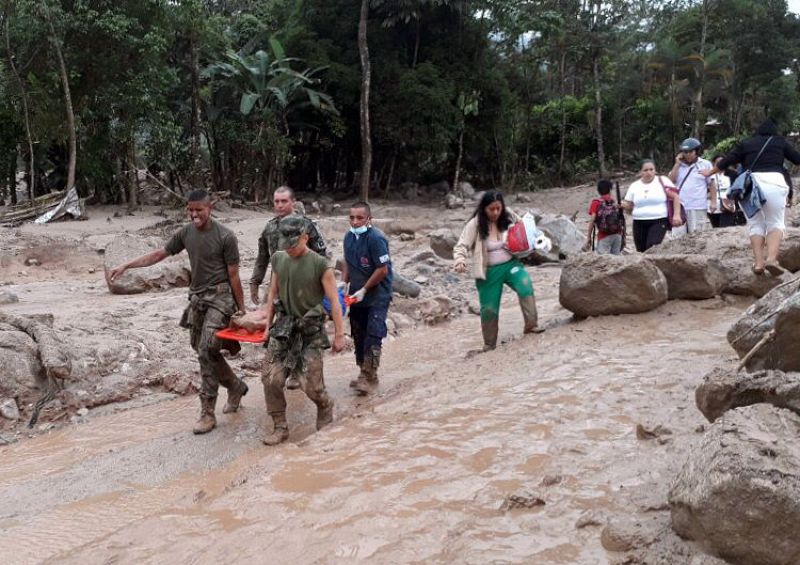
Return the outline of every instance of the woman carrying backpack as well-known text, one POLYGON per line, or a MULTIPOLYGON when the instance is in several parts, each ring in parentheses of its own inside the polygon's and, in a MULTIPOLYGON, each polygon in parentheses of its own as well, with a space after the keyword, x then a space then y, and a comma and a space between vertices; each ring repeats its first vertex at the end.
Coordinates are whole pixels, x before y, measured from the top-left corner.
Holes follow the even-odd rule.
POLYGON ((504 285, 508 285, 517 293, 524 320, 524 333, 539 333, 544 330, 538 326, 538 316, 532 281, 523 264, 505 249, 506 232, 519 218, 505 207, 503 196, 499 191, 486 190, 471 218, 466 224, 454 249, 454 270, 459 273, 467 272, 467 257, 472 254, 472 275, 475 279, 480 305, 481 326, 485 351, 496 348, 499 326, 499 313, 504 285))
POLYGON ((622 202, 622 207, 627 211, 631 212, 633 219, 633 229, 634 241, 637 251, 643 252, 653 246, 661 243, 668 230, 684 223, 680 214, 681 207, 679 193, 669 178, 657 175, 654 160, 647 159, 642 162, 640 173, 640 179, 631 184, 622 202), (669 217, 667 199, 672 201, 673 217, 669 217))

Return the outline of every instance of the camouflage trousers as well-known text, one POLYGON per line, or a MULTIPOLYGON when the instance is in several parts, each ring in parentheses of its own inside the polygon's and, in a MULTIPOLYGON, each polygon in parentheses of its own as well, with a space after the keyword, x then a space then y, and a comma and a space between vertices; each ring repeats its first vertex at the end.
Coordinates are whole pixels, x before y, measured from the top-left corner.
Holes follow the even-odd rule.
POLYGON ((324 330, 324 316, 320 308, 311 311, 301 318, 296 318, 284 315, 282 306, 278 305, 279 317, 271 328, 266 357, 267 369, 262 378, 268 414, 273 417, 283 418, 286 408, 284 389, 287 378, 291 375, 297 379, 303 392, 315 403, 320 410, 327 408, 332 402, 326 390, 323 375, 322 351, 331 345, 324 330))
POLYGON ((190 295, 190 303, 183 314, 180 326, 190 329, 191 345, 197 354, 201 373, 201 397, 216 398, 220 386, 230 389, 238 386, 238 379, 221 353, 222 348, 235 353, 240 350, 240 345, 236 342, 218 339, 215 334, 220 329, 226 328, 232 315, 236 309, 235 301, 227 282, 199 293, 190 295))

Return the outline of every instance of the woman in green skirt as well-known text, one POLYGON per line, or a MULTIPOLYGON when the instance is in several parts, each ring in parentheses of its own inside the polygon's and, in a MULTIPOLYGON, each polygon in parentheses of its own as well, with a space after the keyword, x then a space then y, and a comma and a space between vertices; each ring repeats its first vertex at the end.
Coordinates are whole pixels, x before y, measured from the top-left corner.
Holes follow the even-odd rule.
POLYGON ((467 256, 472 255, 471 275, 475 278, 479 297, 481 324, 485 350, 495 349, 497 343, 499 315, 503 286, 507 285, 517 293, 524 318, 524 333, 538 333, 544 330, 538 326, 537 310, 532 281, 523 264, 505 249, 506 231, 520 219, 506 208, 502 194, 498 191, 486 190, 472 217, 466 224, 454 249, 454 271, 461 273, 467 272, 467 256))

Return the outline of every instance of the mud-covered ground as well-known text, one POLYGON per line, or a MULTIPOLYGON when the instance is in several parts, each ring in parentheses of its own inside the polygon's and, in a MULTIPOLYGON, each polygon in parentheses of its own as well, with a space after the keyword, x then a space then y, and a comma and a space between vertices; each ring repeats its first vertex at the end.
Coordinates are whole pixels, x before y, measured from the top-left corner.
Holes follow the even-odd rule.
MULTIPOLYGON (((4 563, 218 563, 222 562, 371 563, 711 563, 670 532, 665 492, 705 421, 694 406, 694 388, 706 371, 735 357, 723 336, 749 300, 737 298, 673 302, 646 314, 574 321, 558 304, 559 266, 531 267, 545 334, 522 337, 521 317, 512 294, 505 294, 501 319, 501 346, 494 352, 469 356, 481 343, 479 321, 467 308, 476 296, 471 281, 447 271, 448 261, 434 261, 426 273, 422 299, 444 293, 454 299, 453 319, 431 327, 415 319, 415 300, 398 299, 396 332, 385 344, 379 395, 367 399, 355 398, 348 386, 356 367, 350 352, 326 358, 326 382, 337 403, 335 423, 313 434, 313 406, 298 392, 289 392, 290 443, 269 449, 260 440, 268 426, 259 380, 261 350, 251 345, 230 363, 247 378, 251 390, 240 413, 224 417, 218 406, 218 429, 203 437, 190 434, 199 407, 195 395, 184 395, 198 379, 196 361, 177 320, 185 304, 185 288, 125 297, 109 295, 102 277, 102 250, 119 231, 163 235, 172 228, 155 208, 116 218, 114 208, 94 208, 89 221, 1 230, 0 278, 20 301, 1 308, 18 314, 53 313, 58 334, 74 353, 70 399, 48 408, 31 438, 20 424, 0 431, 12 444, 0 448, 0 559, 4 563), (601 544, 601 530, 622 520, 640 524, 621 552, 608 552, 601 544), (513 496, 543 501, 529 508, 506 508, 513 496), (637 439, 636 426, 663 428, 658 438, 637 439), (33 255, 39 265, 24 264, 33 255)), ((428 248, 427 231, 444 226, 458 230, 472 211, 378 202, 374 210, 377 225, 414 227, 416 238, 389 235, 395 267, 409 278, 420 276, 410 258, 428 248)), ((239 209, 220 212, 218 217, 239 235, 245 281, 252 269, 258 234, 268 214, 239 209)), ((530 203, 510 203, 517 211, 530 207, 584 217, 592 187, 537 192, 530 203)), ((319 219, 320 228, 339 254, 346 225, 346 207, 319 219)))

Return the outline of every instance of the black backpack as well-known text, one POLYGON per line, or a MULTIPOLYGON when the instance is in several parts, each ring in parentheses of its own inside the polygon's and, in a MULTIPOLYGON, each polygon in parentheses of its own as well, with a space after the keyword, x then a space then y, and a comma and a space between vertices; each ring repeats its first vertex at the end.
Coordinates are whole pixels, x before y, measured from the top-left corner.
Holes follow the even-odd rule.
POLYGON ((622 221, 619 206, 612 200, 600 199, 595 218, 595 225, 598 231, 608 234, 614 234, 621 233, 622 229, 622 221))

